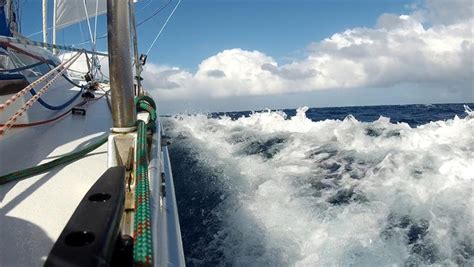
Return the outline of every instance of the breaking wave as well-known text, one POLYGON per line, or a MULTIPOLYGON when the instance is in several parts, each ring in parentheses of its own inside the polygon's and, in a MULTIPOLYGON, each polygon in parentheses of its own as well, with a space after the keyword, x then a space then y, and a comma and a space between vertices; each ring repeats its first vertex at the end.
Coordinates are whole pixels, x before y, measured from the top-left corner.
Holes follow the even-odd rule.
POLYGON ((389 118, 382 117, 372 122, 361 122, 350 115, 342 120, 332 119, 313 121, 306 116, 307 108, 301 108, 291 117, 280 111, 259 112, 235 119, 224 116, 213 118, 206 115, 183 115, 166 120, 167 131, 175 140, 170 147, 187 262, 190 265, 326 266, 449 265, 474 265, 473 191, 474 157, 474 113, 466 106, 466 116, 432 122, 413 127, 405 123, 391 123, 389 118))

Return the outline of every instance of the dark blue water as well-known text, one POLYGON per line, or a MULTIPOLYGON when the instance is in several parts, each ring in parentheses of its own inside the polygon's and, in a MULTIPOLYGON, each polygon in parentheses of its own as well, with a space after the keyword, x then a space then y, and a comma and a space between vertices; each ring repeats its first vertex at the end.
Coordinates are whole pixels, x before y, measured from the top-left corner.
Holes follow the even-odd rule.
MULTIPOLYGON (((298 137, 280 133, 270 135, 251 132, 242 126, 234 127, 239 134, 245 131, 245 135, 222 137, 238 145, 245 144, 227 158, 219 158, 206 146, 206 142, 213 142, 224 130, 207 121, 202 121, 204 132, 209 130, 209 137, 201 137, 196 135, 198 125, 191 126, 185 119, 170 119, 165 122, 165 131, 173 137, 173 143, 170 147, 170 156, 173 169, 185 256, 189 266, 229 266, 247 264, 259 266, 290 265, 307 265, 309 261, 301 261, 307 255, 298 250, 294 253, 290 251, 291 243, 277 246, 272 234, 266 230, 262 223, 242 211, 242 198, 253 198, 259 191, 243 192, 235 179, 251 179, 242 173, 247 170, 231 168, 227 165, 237 164, 248 157, 256 157, 262 160, 262 168, 268 168, 267 164, 286 146, 298 137), (249 224, 241 229, 236 229, 243 224, 249 224)), ((458 240, 451 255, 443 254, 429 237, 430 219, 404 214, 395 209, 386 216, 379 234, 381 240, 402 240, 403 251, 409 251, 398 261, 392 254, 392 260, 382 261, 373 255, 365 256, 369 261, 355 260, 355 265, 403 264, 408 266, 440 264, 445 260, 458 265, 471 265, 474 260, 474 247, 471 239, 472 234, 460 235, 454 234, 458 240)), ((330 155, 313 168, 313 172, 323 170, 323 181, 306 180, 316 192, 310 197, 318 199, 329 193, 324 203, 333 207, 350 207, 350 203, 361 203, 370 202, 364 194, 355 194, 357 186, 349 189, 344 187, 342 176, 348 174, 358 182, 363 181, 368 172, 376 172, 381 168, 377 165, 384 159, 368 159, 357 151, 343 149, 332 144, 316 144, 310 157, 318 157, 321 153, 330 155)), ((326 120, 342 120, 352 114, 360 122, 374 122, 381 116, 389 118, 392 124, 403 122, 413 128, 430 122, 451 120, 456 116, 462 118, 466 117, 464 105, 474 107, 472 103, 460 104, 406 105, 352 107, 309 108, 305 116, 315 122, 326 120)), ((235 120, 244 116, 249 117, 253 112, 248 111, 207 114, 208 118, 220 119, 225 116, 235 120)), ((330 263, 326 261, 309 262, 309 265, 330 264, 348 264, 347 258, 365 254, 363 248, 359 253, 347 251, 348 256, 340 256, 340 260, 330 263)), ((296 109, 286 109, 282 111, 290 118, 296 115, 296 109)), ((413 177, 423 177, 422 171, 413 170, 413 177)), ((307 198, 297 190, 292 197, 307 198)), ((290 231, 286 242, 295 242, 290 231)), ((342 251, 347 247, 345 243, 340 245, 342 251)), ((265 207, 258 214, 265 214, 265 207)), ((271 215, 278 219, 283 216, 271 215)))
MULTIPOLYGON (((390 118, 392 123, 403 122, 407 123, 412 127, 427 123, 431 121, 435 121, 451 119, 456 115, 463 117, 466 116, 464 105, 474 108, 474 103, 467 103, 463 104, 424 104, 402 105, 365 106, 336 107, 316 108, 310 108, 306 113, 307 117, 314 121, 318 121, 328 119, 335 119, 342 120, 351 113, 357 120, 367 122, 375 121, 381 116, 390 118)), ((242 116, 249 116, 254 111, 241 111, 239 112, 221 112, 209 114, 212 117, 219 117, 225 115, 230 117, 236 119, 242 116)), ((290 117, 296 115, 296 109, 282 109, 290 117)))

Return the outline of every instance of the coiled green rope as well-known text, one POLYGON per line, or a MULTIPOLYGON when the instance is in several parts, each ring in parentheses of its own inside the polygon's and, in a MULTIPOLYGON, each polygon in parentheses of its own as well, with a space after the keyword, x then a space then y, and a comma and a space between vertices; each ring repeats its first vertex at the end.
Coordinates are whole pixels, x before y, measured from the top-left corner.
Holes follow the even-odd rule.
POLYGON ((152 131, 153 132, 155 132, 156 128, 156 124, 155 123, 157 116, 156 109, 156 105, 154 101, 151 97, 145 95, 143 96, 139 96, 135 98, 136 110, 138 112, 140 112, 145 111, 149 113, 150 117, 149 121, 147 125, 148 129, 152 131))

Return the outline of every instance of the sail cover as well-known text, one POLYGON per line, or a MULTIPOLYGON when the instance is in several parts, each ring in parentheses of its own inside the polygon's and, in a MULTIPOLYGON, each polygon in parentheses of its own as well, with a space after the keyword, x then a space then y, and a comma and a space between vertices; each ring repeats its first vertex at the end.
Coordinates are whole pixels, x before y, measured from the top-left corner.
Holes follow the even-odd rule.
POLYGON ((75 24, 84 20, 95 16, 100 15, 105 13, 107 9, 107 0, 57 0, 56 5, 56 16, 55 20, 56 24, 56 29, 63 28, 75 24))

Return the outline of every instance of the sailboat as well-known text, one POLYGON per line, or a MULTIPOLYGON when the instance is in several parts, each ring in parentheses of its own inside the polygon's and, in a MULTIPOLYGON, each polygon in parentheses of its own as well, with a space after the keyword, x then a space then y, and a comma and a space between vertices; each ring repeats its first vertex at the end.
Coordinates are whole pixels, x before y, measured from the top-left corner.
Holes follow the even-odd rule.
POLYGON ((133 1, 99 0, 53 0, 53 43, 48 43, 47 28, 47 1, 43 0, 43 42, 37 42, 24 37, 18 32, 16 17, 18 1, 0 1, 0 237, 0 266, 166 266, 184 266, 184 258, 172 172, 167 148, 169 141, 164 134, 154 99, 142 88, 140 73, 147 57, 138 55, 133 1), (55 44, 55 30, 104 14, 107 15, 108 53, 99 53, 95 46, 88 50, 55 44), (99 57, 108 57, 109 77, 101 72, 99 57), (87 70, 78 80, 75 67, 80 60, 87 65, 87 70), (67 51, 70 56, 60 61, 57 53, 67 51), (132 68, 132 60, 135 66, 135 80, 132 68))

